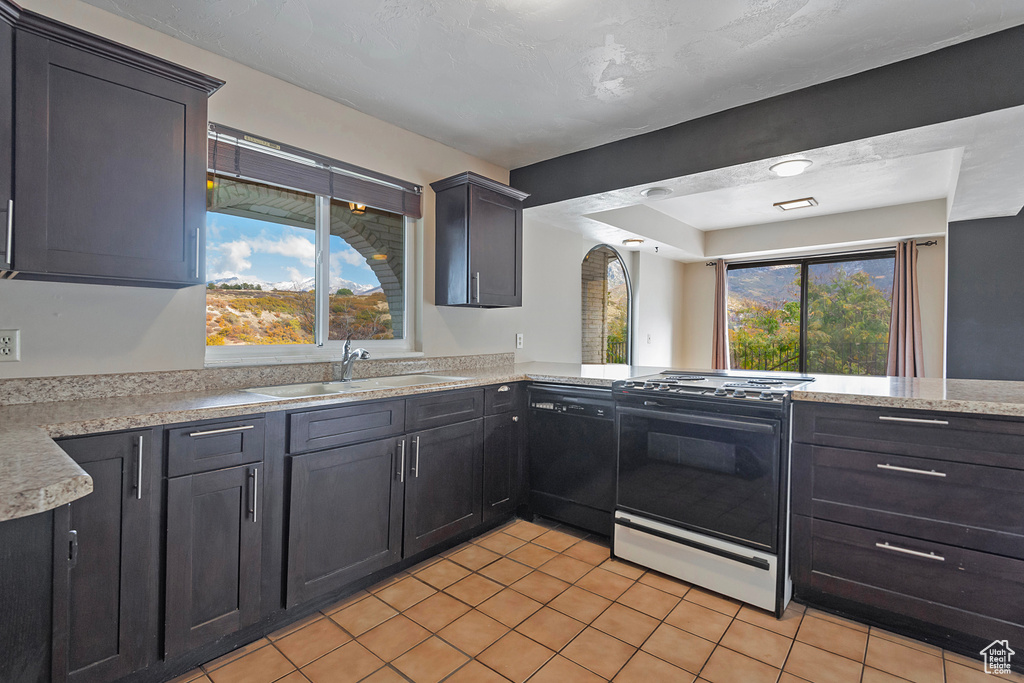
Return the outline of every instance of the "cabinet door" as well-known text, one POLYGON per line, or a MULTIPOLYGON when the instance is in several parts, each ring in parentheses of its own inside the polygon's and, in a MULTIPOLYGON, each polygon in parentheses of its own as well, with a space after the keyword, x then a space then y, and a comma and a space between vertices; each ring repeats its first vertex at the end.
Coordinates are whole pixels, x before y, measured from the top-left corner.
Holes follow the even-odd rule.
POLYGON ((404 555, 408 557, 473 527, 481 522, 481 479, 483 424, 482 418, 419 432, 409 436, 411 450, 406 478, 405 509, 404 555))
POLYGON ((291 458, 290 521, 288 547, 287 602, 290 607, 339 589, 351 582, 398 561, 401 557, 403 498, 406 438, 382 440, 291 458))
POLYGON ((249 465, 181 477, 168 480, 166 615, 165 648, 167 656, 178 655, 258 621, 260 604, 262 492, 261 465, 249 465))
POLYGON ((512 412, 484 417, 483 482, 483 521, 487 522, 509 513, 514 509, 518 483, 518 416, 512 412))
POLYGON ((469 202, 470 286, 470 301, 482 306, 521 306, 522 284, 522 202, 489 189, 471 185, 469 202))
POLYGON ((13 28, 0 18, 0 271, 8 269, 9 265, 8 250, 8 241, 14 237, 8 233, 12 228, 11 221, 13 217, 10 213, 10 201, 12 197, 12 181, 13 159, 12 155, 13 127, 13 28))
POLYGON ((20 271, 68 276, 187 284, 200 282, 200 254, 205 211, 204 181, 206 166, 206 94, 199 90, 22 30, 16 37, 16 62, 15 203, 13 267, 20 271))
POLYGON ((156 658, 158 633, 158 550, 161 466, 154 454, 153 431, 148 430, 61 440, 60 445, 93 479, 94 492, 69 504, 70 522, 62 533, 75 532, 68 537, 70 556, 56 557, 54 601, 67 610, 55 620, 67 623, 55 638, 55 679, 81 683, 113 680, 149 665, 156 658))

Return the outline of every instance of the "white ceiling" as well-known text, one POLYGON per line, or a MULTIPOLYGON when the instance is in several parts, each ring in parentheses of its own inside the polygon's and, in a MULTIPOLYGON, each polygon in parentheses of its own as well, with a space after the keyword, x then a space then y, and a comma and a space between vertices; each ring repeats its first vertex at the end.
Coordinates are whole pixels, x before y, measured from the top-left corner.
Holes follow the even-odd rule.
POLYGON ((1024 1, 1008 0, 344 0, 84 0, 95 5, 509 169, 627 137, 897 61, 1024 22, 1024 1))
POLYGON ((958 174, 962 149, 949 149, 914 155, 855 163, 817 153, 818 162, 799 176, 779 178, 768 172, 761 173, 763 179, 646 203, 652 208, 701 231, 706 231, 769 223, 945 198, 952 195, 958 174), (787 201, 811 196, 818 202, 817 206, 784 212, 772 205, 777 202, 787 201))

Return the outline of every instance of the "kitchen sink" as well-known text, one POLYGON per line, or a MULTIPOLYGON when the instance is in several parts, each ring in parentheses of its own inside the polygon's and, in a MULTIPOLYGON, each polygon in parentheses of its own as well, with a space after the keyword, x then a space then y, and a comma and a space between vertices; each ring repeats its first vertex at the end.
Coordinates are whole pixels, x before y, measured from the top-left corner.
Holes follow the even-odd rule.
POLYGON ((305 383, 249 388, 241 390, 250 393, 281 398, 298 398, 347 394, 386 389, 445 383, 467 380, 467 377, 418 374, 352 380, 345 383, 341 381, 305 383))

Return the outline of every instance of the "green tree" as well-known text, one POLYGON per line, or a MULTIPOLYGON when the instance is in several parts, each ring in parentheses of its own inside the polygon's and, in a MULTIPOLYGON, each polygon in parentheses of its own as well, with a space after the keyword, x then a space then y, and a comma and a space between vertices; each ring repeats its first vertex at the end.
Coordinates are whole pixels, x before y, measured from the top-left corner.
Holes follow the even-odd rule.
POLYGON ((341 288, 336 292, 336 296, 353 296, 353 291, 348 288, 341 288))

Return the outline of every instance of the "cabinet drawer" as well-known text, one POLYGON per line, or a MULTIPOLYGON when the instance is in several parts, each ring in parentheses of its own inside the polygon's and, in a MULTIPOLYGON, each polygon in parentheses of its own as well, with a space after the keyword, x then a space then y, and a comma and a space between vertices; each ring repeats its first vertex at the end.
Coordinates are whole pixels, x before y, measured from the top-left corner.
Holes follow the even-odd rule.
POLYGON ((393 400, 349 405, 343 407, 323 409, 291 414, 289 418, 289 453, 296 453, 315 450, 382 438, 402 433, 405 421, 405 401, 393 400))
POLYGON ((796 516, 794 520, 794 581, 798 593, 805 586, 883 609, 897 611, 914 618, 989 638, 1024 636, 1024 561, 816 519, 796 516))
POLYGON ((892 531, 981 550, 1024 557, 1024 471, 886 454, 793 444, 793 481, 794 511, 800 514, 892 531))
POLYGON ((517 407, 517 400, 519 395, 520 385, 512 383, 489 386, 484 388, 484 414, 491 415, 507 412, 513 410, 517 407))
POLYGON ((406 403, 406 431, 414 431, 446 425, 481 417, 483 413, 484 399, 484 390, 480 389, 452 391, 434 395, 408 399, 406 403))
POLYGON ((264 430, 264 418, 247 418, 235 420, 199 424, 168 429, 168 476, 172 477, 215 470, 263 460, 264 430))
POLYGON ((1019 469, 1024 469, 1024 422, 964 416, 960 414, 797 402, 793 409, 793 441, 819 445, 1019 469))

